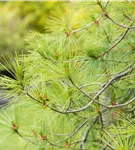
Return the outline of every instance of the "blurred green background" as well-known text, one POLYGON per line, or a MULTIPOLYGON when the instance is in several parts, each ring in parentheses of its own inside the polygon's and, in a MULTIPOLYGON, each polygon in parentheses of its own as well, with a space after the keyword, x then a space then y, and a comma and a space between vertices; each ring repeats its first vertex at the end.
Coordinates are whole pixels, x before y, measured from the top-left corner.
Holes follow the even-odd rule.
MULTIPOLYGON (((45 31, 45 25, 53 9, 57 9, 58 7, 64 5, 62 4, 66 2, 52 1, 39 2, 35 1, 17 1, 19 2, 12 1, 4 2, 0 1, 0 59, 5 54, 14 51, 18 51, 18 52, 22 51, 26 51, 25 46, 25 40, 28 34, 32 31, 44 33, 45 31)), ((0 68, 1 71, 2 67, 2 65, 0 68)))
MULTIPOLYGON (((15 52, 13 51, 22 52, 27 52, 27 51, 25 47, 26 43, 25 40, 30 32, 37 32, 44 33, 45 31, 45 25, 51 14, 53 10, 59 8, 57 7, 62 7, 65 2, 53 1, 38 2, 36 1, 17 1, 19 2, 12 1, 4 2, 0 1, 0 63, 2 60, 2 58, 5 54, 15 52)), ((25 150, 26 148, 26 142, 24 141, 16 135, 14 135, 9 137, 1 143, 0 144, 0 150, 25 150)), ((29 120, 25 120, 26 125, 30 123, 29 120)), ((0 71, 4 69, 0 64, 0 71)))

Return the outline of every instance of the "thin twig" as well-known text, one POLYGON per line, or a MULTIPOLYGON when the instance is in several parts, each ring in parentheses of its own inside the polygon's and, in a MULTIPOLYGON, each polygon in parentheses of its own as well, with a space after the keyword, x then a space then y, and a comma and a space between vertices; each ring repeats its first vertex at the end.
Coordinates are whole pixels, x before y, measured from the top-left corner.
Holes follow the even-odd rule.
MULTIPOLYGON (((93 24, 96 22, 99 22, 102 18, 103 14, 101 14, 101 16, 99 18, 92 22, 88 24, 83 27, 72 31, 71 34, 73 34, 82 30, 87 29, 93 24)), ((104 7, 106 8, 108 6, 109 2, 108 0, 107 2, 106 2, 104 7)))
POLYGON ((36 144, 36 143, 29 140, 23 137, 18 130, 14 130, 16 134, 24 140, 31 143, 32 144, 36 144))
POLYGON ((114 23, 114 24, 123 28, 130 29, 135 29, 135 26, 129 26, 129 27, 118 23, 111 18, 107 13, 106 16, 106 17, 114 23))
POLYGON ((107 106, 104 104, 96 100, 109 86, 121 78, 127 75, 132 72, 134 68, 132 68, 128 69, 129 70, 123 72, 116 75, 105 83, 99 90, 96 95, 92 98, 88 95, 75 84, 69 76, 69 79, 71 82, 83 95, 91 100, 90 102, 81 108, 74 110, 70 111, 66 111, 69 113, 74 112, 78 112, 86 110, 93 102, 99 103, 98 104, 103 106, 107 108, 116 108, 125 106, 133 102, 135 98, 135 97, 129 101, 123 104, 114 105, 113 107, 113 105, 109 106, 107 106))
POLYGON ((35 98, 31 95, 30 94, 29 92, 25 90, 26 95, 28 96, 35 101, 41 104, 43 103, 41 102, 35 98))
POLYGON ((91 118, 92 117, 88 118, 79 125, 75 130, 75 131, 70 134, 67 138, 57 142, 54 144, 60 143, 66 140, 67 140, 73 136, 77 133, 79 132, 77 131, 81 131, 80 130, 91 118))
POLYGON ((85 132, 84 133, 83 138, 82 136, 82 141, 80 147, 80 149, 86 150, 85 149, 84 143, 87 141, 88 135, 90 130, 97 121, 99 116, 96 116, 93 121, 94 122, 90 123, 91 124, 87 127, 85 132))
MULTIPOLYGON (((125 37, 130 30, 130 28, 127 28, 124 33, 123 33, 121 37, 117 38, 120 39, 115 42, 117 43, 115 43, 107 50, 102 54, 96 57, 97 58, 98 58, 102 57, 108 53, 120 43, 125 37)), ((134 19, 130 25, 129 27, 132 26, 132 25, 135 21, 135 17, 134 19)))
POLYGON ((72 110, 68 110, 63 112, 64 111, 60 111, 50 106, 48 107, 51 109, 54 111, 55 111, 62 114, 73 113, 82 111, 86 110, 89 106, 95 102, 104 107, 109 108, 114 108, 123 107, 128 105, 134 101, 135 99, 135 97, 129 101, 123 104, 112 105, 108 106, 96 100, 108 87, 123 77, 127 75, 132 72, 134 68, 133 67, 125 71, 115 75, 114 77, 109 80, 101 87, 97 93, 93 98, 88 95, 80 88, 74 83, 70 76, 69 75, 69 79, 74 86, 86 97, 90 99, 90 102, 88 103, 84 106, 78 109, 73 110, 72 108, 72 110))
MULTIPOLYGON (((106 13, 104 16, 114 23, 116 25, 123 28, 130 29, 135 29, 135 26, 129 26, 129 27, 118 23, 115 21, 106 13)), ((99 0, 98 2, 97 2, 100 7, 102 10, 102 11, 106 11, 105 10, 101 4, 99 0)), ((126 15, 126 17, 127 17, 127 16, 126 15)), ((128 18, 129 20, 129 17, 128 18)))

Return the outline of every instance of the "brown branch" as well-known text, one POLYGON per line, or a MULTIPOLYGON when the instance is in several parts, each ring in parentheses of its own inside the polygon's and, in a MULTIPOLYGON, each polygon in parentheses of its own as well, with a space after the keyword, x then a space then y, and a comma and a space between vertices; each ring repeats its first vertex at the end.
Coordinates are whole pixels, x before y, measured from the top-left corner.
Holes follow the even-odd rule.
MULTIPOLYGON (((105 13, 105 15, 104 16, 114 23, 116 25, 120 27, 124 28, 128 29, 126 28, 131 29, 135 29, 135 26, 131 26, 131 24, 129 27, 118 23, 111 18, 108 14, 108 13, 105 13)), ((99 0, 98 2, 97 2, 100 7, 104 13, 105 11, 106 12, 105 7, 104 9, 102 5, 99 0)), ((127 17, 127 16, 126 15, 126 17, 127 17)), ((129 17, 128 16, 128 18, 129 18, 129 17)))
MULTIPOLYGON (((99 22, 102 18, 103 14, 101 14, 99 18, 88 24, 81 28, 74 30, 70 33, 70 35, 85 29, 87 29, 93 24, 96 22, 99 22)), ((106 2, 104 7, 106 8, 108 6, 109 2, 108 0, 107 2, 106 2)))
POLYGON ((35 98, 31 95, 30 94, 29 92, 25 90, 26 95, 28 96, 35 101, 41 104, 43 103, 41 102, 35 98))
POLYGON ((123 15, 129 20, 131 21, 132 19, 124 13, 123 15))
POLYGON ((36 143, 37 142, 33 142, 28 139, 24 138, 20 133, 18 130, 14 130, 16 134, 24 140, 28 142, 30 142, 30 143, 35 145, 36 143))
POLYGON ((57 104, 53 104, 54 106, 58 106, 63 109, 66 109, 63 111, 61 111, 49 105, 46 106, 48 107, 52 110, 59 113, 63 114, 67 114, 67 111, 72 111, 72 109, 70 109, 70 106, 72 102, 71 98, 67 108, 65 108, 57 104))
POLYGON ((102 54, 96 57, 99 58, 105 55, 118 45, 124 38, 126 36, 130 29, 134 29, 135 27, 134 25, 132 28, 132 26, 135 21, 135 17, 129 26, 127 27, 123 25, 119 24, 116 22, 111 18, 110 18, 105 9, 101 4, 99 0, 97 2, 101 9, 102 9, 104 16, 110 20, 115 24, 121 27, 126 28, 125 32, 122 34, 121 38, 118 37, 119 40, 115 42, 117 43, 115 43, 107 50, 102 54))
POLYGON ((94 102, 98 103, 98 104, 103 106, 107 108, 116 108, 125 106, 133 102, 135 98, 135 97, 129 101, 123 104, 119 104, 114 106, 110 105, 112 106, 107 106, 104 104, 96 100, 107 88, 115 82, 119 80, 121 78, 127 75, 132 72, 134 68, 132 68, 128 69, 129 70, 123 72, 116 75, 105 83, 99 90, 96 95, 92 98, 88 95, 75 84, 69 76, 69 79, 74 86, 86 97, 90 99, 91 101, 81 108, 75 110, 69 111, 66 112, 69 113, 84 111, 85 110, 94 102))
POLYGON ((109 87, 107 86, 109 86, 113 83, 117 81, 119 79, 127 75, 132 72, 134 68, 131 68, 121 73, 117 74, 112 78, 105 83, 97 93, 93 99, 95 99, 99 96, 100 96, 103 91, 107 88, 109 87))
MULTIPOLYGON (((130 28, 127 28, 123 34, 120 38, 117 39, 120 39, 115 42, 117 43, 115 43, 107 50, 102 54, 96 57, 98 58, 102 57, 108 53, 120 43, 125 37, 130 30, 130 28)), ((135 18, 130 25, 129 27, 133 25, 132 24, 135 22, 135 18)))
POLYGON ((70 33, 73 34, 82 30, 87 29, 93 24, 96 22, 94 21, 99 22, 101 20, 103 15, 101 13, 101 16, 99 18, 92 22, 88 24, 81 28, 79 28, 75 30, 74 30, 70 33))
POLYGON ((72 108, 70 111, 70 108, 68 108, 69 110, 66 109, 66 111, 61 111, 54 108, 55 107, 48 106, 50 109, 54 111, 62 114, 73 113, 83 111, 87 109, 93 102, 95 102, 100 105, 107 108, 115 108, 122 107, 126 106, 134 101, 135 98, 134 98, 127 102, 123 104, 118 104, 113 106, 113 105, 108 106, 96 100, 108 87, 118 80, 132 72, 134 68, 131 68, 123 72, 121 72, 119 73, 109 80, 100 88, 96 95, 92 98, 88 95, 80 88, 74 83, 70 77, 69 75, 69 79, 74 86, 86 97, 90 99, 90 102, 88 103, 84 106, 78 109, 73 110, 72 108))
POLYGON ((126 106, 135 101, 135 97, 132 98, 132 99, 127 102, 126 102, 122 104, 118 104, 113 106, 111 105, 112 106, 107 106, 107 108, 117 108, 126 106))
POLYGON ((114 24, 123 28, 130 29, 135 29, 135 26, 129 26, 129 27, 118 23, 111 18, 108 14, 105 15, 106 17, 107 18, 113 22, 114 24))

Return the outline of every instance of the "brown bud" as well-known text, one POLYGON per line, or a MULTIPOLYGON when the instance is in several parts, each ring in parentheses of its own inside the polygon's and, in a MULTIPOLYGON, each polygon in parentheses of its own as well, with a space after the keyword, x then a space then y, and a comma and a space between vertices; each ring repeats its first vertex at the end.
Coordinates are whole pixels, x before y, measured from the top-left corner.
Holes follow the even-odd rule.
POLYGON ((103 15, 107 17, 108 16, 106 10, 102 10, 103 15))
POLYGON ((17 130, 17 127, 13 122, 12 127, 12 128, 14 131, 17 130))
POLYGON ((95 19, 94 24, 98 26, 99 25, 99 21, 97 19, 96 21, 95 19))
POLYGON ((47 140, 46 136, 41 135, 40 138, 40 139, 44 141, 47 140))
POLYGON ((115 100, 114 102, 113 100, 112 105, 115 106, 116 104, 115 100))
POLYGON ((70 32, 65 32, 67 37, 70 36, 70 32))
POLYGON ((48 106, 45 104, 43 104, 43 108, 46 108, 48 106))
POLYGON ((70 146, 70 143, 66 143, 63 145, 67 148, 71 147, 70 146))

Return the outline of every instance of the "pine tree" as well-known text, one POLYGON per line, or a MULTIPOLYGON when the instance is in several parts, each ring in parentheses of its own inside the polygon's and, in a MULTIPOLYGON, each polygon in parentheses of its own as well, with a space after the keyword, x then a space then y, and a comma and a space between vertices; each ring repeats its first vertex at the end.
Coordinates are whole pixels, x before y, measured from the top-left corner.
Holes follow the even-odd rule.
POLYGON ((76 150, 133 150, 135 143, 135 86, 134 82, 135 64, 134 57, 135 59, 135 22, 135 1, 130 1, 116 2, 104 1, 86 2, 71 2, 63 8, 55 10, 51 18, 47 22, 45 34, 35 33, 31 33, 27 41, 27 47, 29 54, 20 56, 16 53, 12 56, 7 56, 3 58, 5 67, 14 77, 14 79, 6 76, 0 77, 0 84, 7 98, 11 99, 9 105, 1 109, 0 118, 1 133, 0 135, 2 140, 14 134, 26 141, 28 149, 43 150, 63 150, 67 149, 76 150), (9 64, 11 58, 14 64, 9 64))

